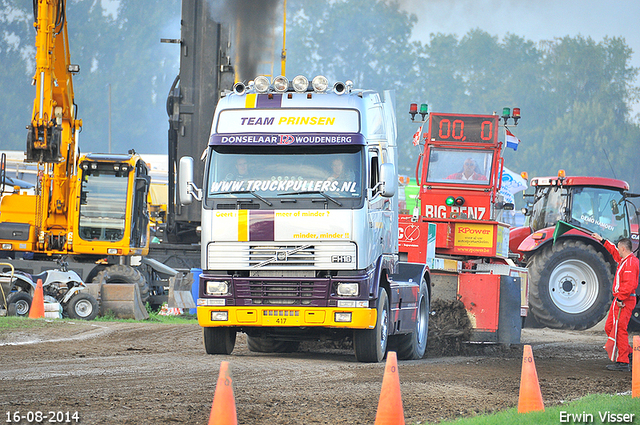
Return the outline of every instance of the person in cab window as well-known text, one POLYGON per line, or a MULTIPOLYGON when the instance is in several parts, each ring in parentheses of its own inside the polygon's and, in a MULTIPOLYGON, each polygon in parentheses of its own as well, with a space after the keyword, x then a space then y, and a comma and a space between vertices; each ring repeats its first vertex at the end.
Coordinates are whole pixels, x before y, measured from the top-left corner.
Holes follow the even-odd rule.
POLYGON ((354 173, 350 170, 346 169, 343 159, 339 158, 334 158, 331 164, 331 173, 327 180, 330 181, 354 181, 354 173))
POLYGON ((475 160, 471 158, 467 158, 464 162, 462 171, 449 175, 446 179, 459 180, 465 180, 484 181, 488 180, 486 176, 479 172, 480 171, 475 160))
POLYGON ((249 166, 246 158, 240 157, 236 159, 235 169, 236 167, 236 173, 228 173, 225 178, 225 180, 230 181, 230 180, 243 181, 248 179, 248 168, 249 166))

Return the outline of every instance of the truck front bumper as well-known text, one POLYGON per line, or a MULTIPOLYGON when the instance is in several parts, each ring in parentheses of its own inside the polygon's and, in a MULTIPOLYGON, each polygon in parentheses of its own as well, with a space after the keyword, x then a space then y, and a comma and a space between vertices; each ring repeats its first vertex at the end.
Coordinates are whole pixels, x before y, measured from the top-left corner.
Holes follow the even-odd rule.
POLYGON ((198 306, 197 311, 198 322, 203 327, 318 327, 335 328, 374 329, 377 319, 377 310, 373 308, 347 308, 325 307, 268 307, 198 306))

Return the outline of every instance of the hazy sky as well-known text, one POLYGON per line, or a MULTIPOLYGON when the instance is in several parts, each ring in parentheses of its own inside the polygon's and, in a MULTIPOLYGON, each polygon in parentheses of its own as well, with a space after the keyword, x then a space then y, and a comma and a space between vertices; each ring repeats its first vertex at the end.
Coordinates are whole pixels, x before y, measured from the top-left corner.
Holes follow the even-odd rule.
MULTIPOLYGON (((627 45, 633 49, 631 65, 640 68, 640 0, 621 0, 613 1, 591 0, 525 0, 517 1, 495 0, 402 0, 401 3, 405 9, 418 17, 418 23, 414 28, 414 38, 424 43, 428 42, 430 33, 456 34, 462 36, 471 29, 478 28, 501 38, 509 32, 533 41, 548 40, 558 37, 582 35, 593 39, 597 42, 602 41, 605 36, 613 37, 617 36, 624 37, 627 45)), ((635 104, 634 109, 635 113, 640 113, 640 104, 635 104)))

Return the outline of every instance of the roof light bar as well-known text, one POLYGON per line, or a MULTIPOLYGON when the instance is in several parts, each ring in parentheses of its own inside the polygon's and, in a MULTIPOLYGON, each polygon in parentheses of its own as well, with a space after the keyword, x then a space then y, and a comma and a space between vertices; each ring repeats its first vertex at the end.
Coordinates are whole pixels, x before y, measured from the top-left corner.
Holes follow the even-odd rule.
POLYGON ((269 80, 266 76, 259 76, 255 78, 254 82, 254 86, 257 92, 260 93, 266 93, 268 90, 270 85, 269 80))
POLYGON ((276 92, 281 93, 286 92, 289 86, 289 82, 287 78, 284 76, 278 76, 274 78, 273 83, 274 88, 276 92))
POLYGON ((328 81, 326 77, 319 75, 315 77, 314 77, 312 81, 312 85, 315 92, 324 92, 327 90, 328 86, 328 81))
POLYGON ((307 78, 306 77, 302 75, 298 75, 293 79, 292 84, 293 87, 296 92, 306 92, 309 86, 309 82, 307 78))

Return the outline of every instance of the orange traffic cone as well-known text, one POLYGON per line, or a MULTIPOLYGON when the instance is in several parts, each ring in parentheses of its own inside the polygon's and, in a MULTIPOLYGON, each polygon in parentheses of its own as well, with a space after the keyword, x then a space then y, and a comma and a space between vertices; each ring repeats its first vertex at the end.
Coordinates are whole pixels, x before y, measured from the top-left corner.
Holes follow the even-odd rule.
POLYGON ((226 361, 222 361, 217 382, 209 421, 209 425, 237 425, 237 418, 236 407, 233 390, 231 374, 229 370, 229 363, 226 361))
POLYGON ((380 397, 375 421, 375 425, 404 425, 405 423, 400 388, 400 384, 397 363, 397 356, 396 352, 391 351, 387 353, 387 358, 380 397))
POLYGON ((524 348, 520 387, 519 394, 518 413, 525 413, 533 411, 544 411, 544 405, 541 393, 536 369, 533 357, 532 350, 530 345, 525 345, 524 348))
POLYGON ((637 335, 633 337, 633 346, 632 369, 632 398, 640 398, 640 336, 637 335))
POLYGON ((43 291, 42 280, 38 279, 28 316, 30 318, 45 318, 44 309, 44 304, 43 291))

